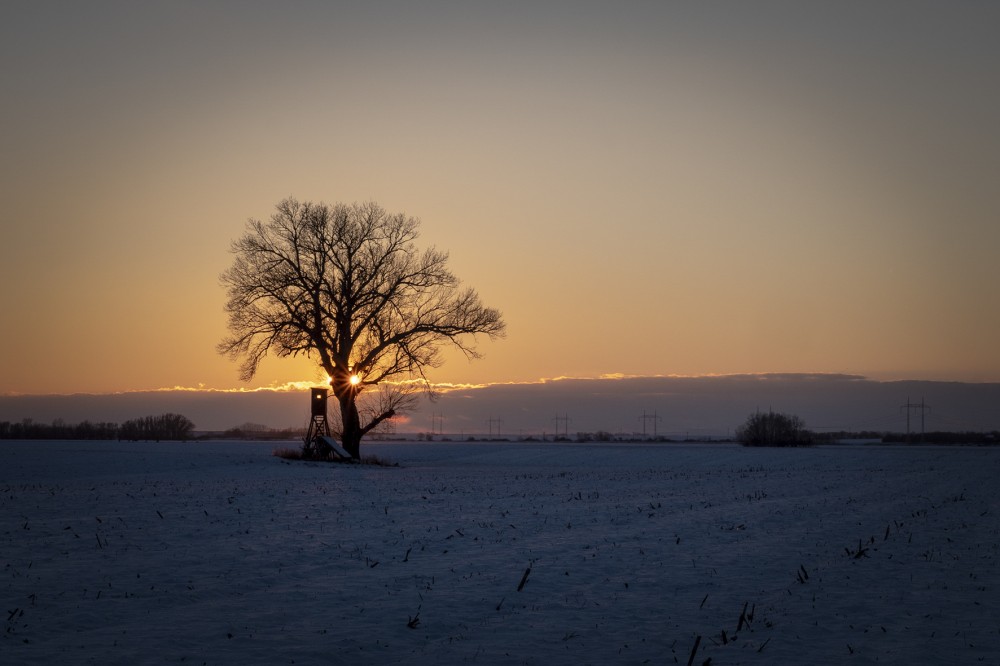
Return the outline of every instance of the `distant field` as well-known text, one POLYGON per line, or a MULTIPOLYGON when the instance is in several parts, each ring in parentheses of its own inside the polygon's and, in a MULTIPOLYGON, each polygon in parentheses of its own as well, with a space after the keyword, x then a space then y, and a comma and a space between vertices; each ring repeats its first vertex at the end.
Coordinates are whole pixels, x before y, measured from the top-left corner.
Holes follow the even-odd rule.
POLYGON ((273 442, 158 443, 0 441, 0 586, 4 624, 0 648, 3 663, 483 664, 688 663, 704 664, 1000 663, 1000 502, 994 489, 1000 474, 999 448, 843 446, 800 449, 747 449, 732 445, 456 443, 371 443, 362 450, 399 463, 399 468, 286 462, 272 456, 273 442))

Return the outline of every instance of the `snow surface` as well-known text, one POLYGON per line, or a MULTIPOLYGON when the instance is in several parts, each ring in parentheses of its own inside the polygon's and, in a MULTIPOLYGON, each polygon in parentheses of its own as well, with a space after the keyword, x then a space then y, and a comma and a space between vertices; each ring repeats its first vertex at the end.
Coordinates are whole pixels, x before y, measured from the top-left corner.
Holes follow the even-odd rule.
POLYGON ((272 443, 0 442, 0 552, 4 629, 0 646, 0 663, 485 664, 688 663, 696 643, 695 664, 1000 663, 1000 505, 995 490, 1000 471, 1000 449, 858 446, 750 450, 731 445, 463 443, 368 443, 363 450, 401 463, 399 468, 285 462, 271 455, 272 443))

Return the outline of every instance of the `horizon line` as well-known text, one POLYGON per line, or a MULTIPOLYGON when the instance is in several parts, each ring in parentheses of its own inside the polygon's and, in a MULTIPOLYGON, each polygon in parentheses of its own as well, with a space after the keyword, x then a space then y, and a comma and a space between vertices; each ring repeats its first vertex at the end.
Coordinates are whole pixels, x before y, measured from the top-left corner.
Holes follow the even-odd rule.
MULTIPOLYGON (((902 378, 884 379, 874 378, 863 375, 838 372, 738 372, 732 373, 680 374, 674 373, 639 374, 617 373, 604 373, 594 376, 561 375, 553 377, 544 377, 534 380, 519 380, 475 383, 465 382, 447 382, 429 383, 430 392, 443 393, 483 389, 500 386, 529 386, 571 381, 618 381, 638 379, 734 379, 739 378, 765 380, 824 380, 865 381, 879 383, 910 382, 976 384, 995 384, 999 381, 977 381, 945 379, 902 378)), ((322 381, 289 381, 256 387, 236 387, 226 388, 208 387, 203 384, 196 386, 184 386, 180 385, 147 389, 131 389, 101 392, 85 391, 38 393, 30 393, 15 391, 4 391, 0 396, 6 398, 29 397, 114 396, 137 394, 168 393, 242 394, 267 393, 290 393, 309 390, 323 385, 322 381)), ((425 384, 423 380, 410 380, 383 383, 388 385, 425 384)))

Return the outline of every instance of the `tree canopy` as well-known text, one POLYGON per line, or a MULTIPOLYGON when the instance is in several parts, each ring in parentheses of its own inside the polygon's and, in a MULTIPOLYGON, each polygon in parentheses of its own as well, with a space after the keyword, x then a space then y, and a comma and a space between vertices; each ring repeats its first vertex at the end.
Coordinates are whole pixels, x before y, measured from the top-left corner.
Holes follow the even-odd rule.
POLYGON ((233 243, 234 262, 220 277, 228 293, 229 335, 218 346, 219 351, 240 362, 240 377, 249 382, 268 353, 281 357, 305 355, 316 360, 329 377, 333 393, 340 404, 343 447, 357 458, 361 438, 380 423, 412 404, 401 380, 416 379, 429 387, 427 370, 441 365, 441 348, 450 344, 474 359, 479 355, 474 343, 480 334, 494 339, 506 333, 500 311, 484 306, 475 290, 465 287, 447 268, 448 253, 433 248, 417 249, 419 220, 400 213, 391 214, 373 202, 349 205, 302 202, 289 198, 279 203, 269 221, 250 220, 245 234, 233 243), (395 380, 396 384, 382 391, 362 423, 356 397, 367 389, 395 380))

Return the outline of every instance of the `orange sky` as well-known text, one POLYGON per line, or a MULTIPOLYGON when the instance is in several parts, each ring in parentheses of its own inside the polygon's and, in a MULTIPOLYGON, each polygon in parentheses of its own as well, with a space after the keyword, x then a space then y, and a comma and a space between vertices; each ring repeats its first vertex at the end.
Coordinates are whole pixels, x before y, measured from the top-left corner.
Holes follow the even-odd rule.
MULTIPOLYGON (((226 329, 219 275, 230 263, 229 246, 249 217, 266 218, 281 198, 350 202, 370 199, 423 219, 422 241, 451 251, 451 268, 508 320, 508 339, 482 346, 487 358, 471 364, 456 356, 431 377, 442 382, 530 381, 541 377, 766 372, 849 372, 873 377, 999 381, 1000 199, 1000 88, 1000 6, 990 3, 837 3, 821 8, 780 3, 725 3, 668 10, 653 3, 500 3, 491 8, 431 3, 344 7, 336 3, 96 3, 15 3, 0 22, 3 143, 0 165, 3 216, 0 249, 0 392, 111 392, 175 386, 239 387, 236 365, 214 353, 226 329)), ((313 378, 307 361, 268 360, 253 385, 313 378)))

